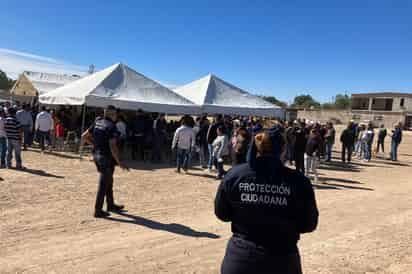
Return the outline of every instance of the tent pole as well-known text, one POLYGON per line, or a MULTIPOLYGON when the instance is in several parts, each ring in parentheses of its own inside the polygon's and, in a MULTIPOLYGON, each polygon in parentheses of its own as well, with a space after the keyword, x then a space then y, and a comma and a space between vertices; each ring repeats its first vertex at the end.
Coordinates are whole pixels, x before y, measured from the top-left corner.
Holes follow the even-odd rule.
MULTIPOLYGON (((81 131, 80 135, 82 135, 84 131, 85 126, 86 112, 86 104, 83 105, 82 116, 82 122, 81 131)), ((80 137, 79 155, 81 161, 83 154, 83 146, 84 146, 82 138, 80 137)))

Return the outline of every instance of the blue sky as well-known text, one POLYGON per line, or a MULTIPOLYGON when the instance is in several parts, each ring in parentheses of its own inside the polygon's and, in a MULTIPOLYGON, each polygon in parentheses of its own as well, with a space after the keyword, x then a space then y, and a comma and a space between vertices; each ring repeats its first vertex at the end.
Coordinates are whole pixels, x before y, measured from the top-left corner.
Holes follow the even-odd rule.
POLYGON ((115 1, 23 1, 5 0, 0 11, 0 48, 44 56, 85 67, 92 63, 101 68, 119 62, 123 62, 152 78, 169 85, 181 85, 201 77, 210 72, 244 89, 256 94, 272 95, 289 102, 298 94, 309 93, 320 101, 328 101, 337 93, 359 91, 393 90, 400 91, 412 91, 412 0, 376 1, 258 1, 135 1, 131 0, 115 1))

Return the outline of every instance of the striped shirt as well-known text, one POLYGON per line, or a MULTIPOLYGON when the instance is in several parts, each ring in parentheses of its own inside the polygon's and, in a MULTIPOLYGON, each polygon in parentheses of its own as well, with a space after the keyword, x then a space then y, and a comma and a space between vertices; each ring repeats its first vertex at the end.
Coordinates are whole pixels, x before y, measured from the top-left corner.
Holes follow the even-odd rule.
POLYGON ((17 119, 14 117, 7 117, 5 121, 5 125, 4 125, 6 133, 8 139, 18 141, 20 141, 21 137, 20 130, 21 126, 17 119))

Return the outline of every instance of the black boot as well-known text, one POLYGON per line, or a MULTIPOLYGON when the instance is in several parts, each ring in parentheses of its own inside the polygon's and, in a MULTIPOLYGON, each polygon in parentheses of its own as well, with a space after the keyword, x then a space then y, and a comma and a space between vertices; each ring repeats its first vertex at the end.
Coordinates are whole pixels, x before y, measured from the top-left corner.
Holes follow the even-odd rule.
POLYGON ((95 218, 105 218, 111 215, 110 214, 110 213, 103 211, 96 211, 94 215, 95 218))
POLYGON ((123 205, 118 205, 114 204, 112 205, 107 207, 107 211, 114 212, 119 212, 123 211, 124 207, 123 205))

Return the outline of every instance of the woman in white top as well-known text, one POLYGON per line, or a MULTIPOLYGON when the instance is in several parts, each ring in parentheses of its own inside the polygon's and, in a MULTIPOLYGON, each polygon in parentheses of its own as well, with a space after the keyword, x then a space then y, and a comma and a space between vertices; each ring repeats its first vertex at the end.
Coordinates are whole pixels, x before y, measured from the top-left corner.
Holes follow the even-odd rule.
POLYGON ((225 133, 225 129, 224 126, 219 126, 217 129, 217 136, 215 140, 214 140, 212 144, 213 148, 213 155, 214 161, 218 162, 217 163, 217 167, 218 171, 217 179, 222 179, 226 172, 225 173, 224 166, 224 161, 225 157, 229 155, 229 151, 228 146, 229 145, 228 138, 225 133))
POLYGON ((124 117, 120 115, 116 124, 116 127, 120 134, 119 141, 118 139, 120 151, 122 154, 127 137, 127 126, 124 117))

